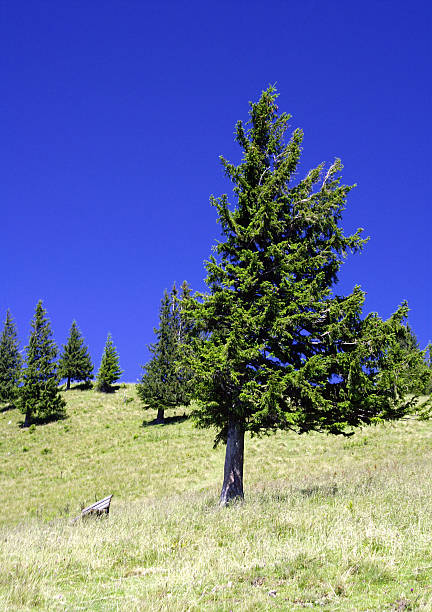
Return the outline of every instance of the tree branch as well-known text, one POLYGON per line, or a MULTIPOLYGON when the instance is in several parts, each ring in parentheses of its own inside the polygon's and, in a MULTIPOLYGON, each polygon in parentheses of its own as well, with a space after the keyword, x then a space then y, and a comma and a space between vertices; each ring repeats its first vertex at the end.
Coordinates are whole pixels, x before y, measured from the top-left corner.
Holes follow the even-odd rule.
POLYGON ((298 201, 300 202, 298 203, 304 203, 309 201, 315 196, 322 192, 326 186, 326 184, 333 172, 332 172, 336 164, 337 163, 333 163, 328 170, 320 188, 317 192, 313 193, 309 196, 308 197, 298 201))
POLYGON ((262 182, 261 184, 262 179, 267 171, 269 171, 269 167, 265 168, 260 177, 259 181, 258 186, 261 186, 262 182))

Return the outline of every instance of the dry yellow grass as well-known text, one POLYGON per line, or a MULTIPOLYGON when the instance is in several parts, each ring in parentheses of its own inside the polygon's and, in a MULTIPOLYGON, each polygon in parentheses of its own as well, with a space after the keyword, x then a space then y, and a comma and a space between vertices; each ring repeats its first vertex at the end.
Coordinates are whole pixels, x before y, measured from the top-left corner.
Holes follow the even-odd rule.
POLYGON ((153 415, 140 410, 132 386, 111 396, 75 391, 67 394, 69 419, 37 428, 33 433, 17 427, 21 417, 14 411, 0 413, 1 455, 0 608, 8 610, 298 610, 308 608, 326 610, 432 610, 432 485, 431 423, 412 419, 396 424, 368 428, 349 439, 315 435, 301 437, 280 433, 269 438, 246 440, 246 503, 221 510, 216 506, 223 466, 223 449, 212 451, 212 432, 195 430, 188 419, 171 425, 142 427, 153 415), (69 524, 85 503, 114 492, 110 518, 69 524))

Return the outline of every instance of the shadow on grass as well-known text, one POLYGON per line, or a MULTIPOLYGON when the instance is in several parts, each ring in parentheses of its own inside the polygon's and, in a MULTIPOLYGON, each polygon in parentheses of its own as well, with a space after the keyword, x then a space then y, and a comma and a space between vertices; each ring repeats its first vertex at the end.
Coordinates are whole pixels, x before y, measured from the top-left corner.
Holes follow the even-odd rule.
POLYGON ((22 429, 28 429, 33 426, 39 426, 46 425, 53 422, 58 421, 63 421, 69 418, 66 413, 62 413, 58 414, 54 414, 50 415, 45 418, 34 419, 29 423, 26 424, 24 420, 19 423, 19 427, 22 429))
POLYGON ((335 484, 331 484, 327 485, 313 485, 309 487, 295 487, 295 486, 285 490, 266 490, 260 493, 259 496, 262 501, 266 503, 269 501, 280 503, 289 502, 292 498, 299 497, 320 497, 327 498, 336 496, 338 492, 338 486, 335 484))
POLYGON ((108 395, 113 394, 122 388, 123 388, 122 385, 114 385, 106 386, 102 389, 97 389, 96 385, 92 388, 98 393, 108 395))
POLYGON ((16 408, 13 404, 9 404, 0 408, 0 413, 4 413, 14 409, 16 408))
POLYGON ((142 426, 144 428, 156 425, 171 425, 183 422, 190 417, 185 413, 182 415, 165 417, 164 421, 162 422, 155 419, 151 421, 143 421, 142 426))
POLYGON ((93 387, 93 383, 90 381, 86 381, 88 382, 82 382, 71 386, 70 390, 77 390, 84 391, 91 390, 93 387))
POLYGON ((301 488, 298 490, 301 495, 305 497, 318 496, 329 497, 334 496, 338 493, 338 488, 336 484, 330 485, 320 485, 312 486, 305 488, 301 488))

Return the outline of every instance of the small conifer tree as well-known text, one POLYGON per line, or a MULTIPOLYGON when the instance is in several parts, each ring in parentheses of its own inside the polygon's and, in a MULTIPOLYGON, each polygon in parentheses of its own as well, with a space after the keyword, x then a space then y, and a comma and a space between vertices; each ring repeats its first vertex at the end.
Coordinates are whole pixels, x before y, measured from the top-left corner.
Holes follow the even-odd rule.
POLYGON ((137 386, 137 392, 145 407, 157 410, 156 422, 164 423, 164 413, 166 409, 188 404, 190 400, 190 394, 188 386, 190 376, 186 367, 181 363, 181 355, 183 348, 188 344, 191 333, 191 326, 183 315, 185 306, 190 297, 190 290, 188 284, 184 281, 179 299, 177 289, 174 284, 170 294, 166 291, 161 302, 159 327, 154 330, 157 338, 156 342, 148 347, 153 356, 143 368, 144 372, 140 382, 137 386))
POLYGON ((73 321, 66 345, 63 345, 63 350, 58 363, 59 373, 60 379, 66 379, 66 389, 69 390, 71 381, 77 381, 89 382, 93 377, 93 367, 88 350, 84 343, 84 340, 79 330, 75 321, 73 321))
POLYGON ((22 375, 22 384, 19 390, 18 406, 25 417, 25 427, 33 423, 64 417, 65 412, 65 402, 61 396, 58 388, 59 380, 56 364, 57 348, 52 336, 49 319, 41 301, 38 301, 31 325, 32 329, 30 334, 29 343, 26 349, 26 357, 22 375))
POLYGON ((421 351, 418 341, 414 332, 408 323, 402 324, 397 331, 397 341, 392 349, 394 359, 398 361, 401 365, 399 373, 399 377, 405 386, 408 393, 419 395, 425 395, 431 393, 432 379, 432 372, 427 354, 430 356, 430 346, 421 351))
POLYGON ((424 351, 424 355, 426 366, 428 370, 428 382, 424 390, 425 394, 431 394, 431 400, 432 398, 432 345, 430 342, 424 351))
POLYGON ((9 310, 7 310, 5 323, 0 338, 0 402, 7 402, 13 405, 17 397, 19 381, 22 364, 22 359, 19 350, 19 345, 16 328, 9 310))
POLYGON ((181 284, 181 289, 178 307, 179 313, 179 342, 182 347, 190 347, 193 339, 196 335, 196 328, 194 324, 193 319, 190 315, 190 309, 193 308, 194 301, 191 294, 191 289, 186 280, 181 284))
POLYGON ((113 344, 111 335, 109 332, 102 357, 101 362, 96 381, 96 390, 102 392, 108 393, 113 391, 112 384, 118 380, 123 372, 120 368, 119 362, 119 358, 116 347, 113 344))

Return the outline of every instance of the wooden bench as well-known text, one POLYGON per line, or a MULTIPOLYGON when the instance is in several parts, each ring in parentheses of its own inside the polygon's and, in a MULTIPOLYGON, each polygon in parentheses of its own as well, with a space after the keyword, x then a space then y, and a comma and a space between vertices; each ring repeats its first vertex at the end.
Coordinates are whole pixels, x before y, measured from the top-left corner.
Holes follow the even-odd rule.
POLYGON ((110 504, 113 496, 112 494, 107 497, 103 499, 98 501, 91 505, 83 509, 78 517, 74 518, 72 522, 75 522, 81 518, 92 515, 99 516, 103 514, 109 515, 110 504))

